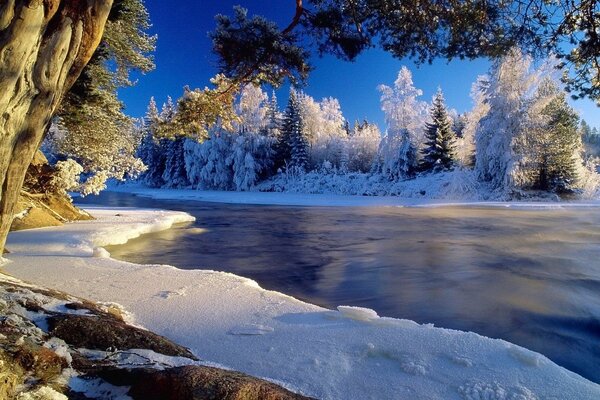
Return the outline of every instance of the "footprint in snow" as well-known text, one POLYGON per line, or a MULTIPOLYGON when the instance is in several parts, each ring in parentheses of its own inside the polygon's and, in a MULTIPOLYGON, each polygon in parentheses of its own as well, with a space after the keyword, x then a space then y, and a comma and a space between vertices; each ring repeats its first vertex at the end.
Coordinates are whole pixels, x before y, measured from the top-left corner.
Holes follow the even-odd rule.
POLYGON ((262 335, 273 332, 275 330, 271 327, 262 325, 254 324, 249 324, 247 325, 243 325, 232 328, 227 334, 234 335, 247 336, 262 335))
POLYGON ((186 292, 185 288, 183 288, 176 291, 162 291, 155 295, 155 297, 159 297, 164 299, 168 299, 175 296, 185 296, 186 292))

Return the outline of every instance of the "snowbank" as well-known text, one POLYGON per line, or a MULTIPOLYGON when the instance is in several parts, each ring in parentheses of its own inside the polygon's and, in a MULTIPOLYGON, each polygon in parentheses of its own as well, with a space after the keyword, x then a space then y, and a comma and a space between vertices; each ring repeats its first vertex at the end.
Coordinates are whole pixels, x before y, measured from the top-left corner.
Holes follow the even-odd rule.
POLYGON ((183 189, 154 189, 139 185, 128 184, 112 187, 108 190, 112 192, 128 193, 160 200, 171 200, 213 202, 235 204, 302 206, 393 207, 438 207, 451 206, 521 208, 559 209, 565 207, 600 207, 600 200, 580 201, 486 201, 466 200, 462 199, 448 200, 391 196, 371 196, 297 193, 283 192, 248 192, 218 191, 183 189))
POLYGON ((98 301, 116 301, 135 315, 136 322, 189 348, 202 359, 274 381, 310 396, 326 399, 534 399, 551 398, 583 400, 600 398, 600 386, 558 366, 543 356, 501 340, 494 340, 471 333, 448 330, 409 321, 380 317, 372 310, 350 307, 328 310, 305 303, 280 293, 263 290, 253 281, 227 273, 202 270, 180 270, 170 266, 134 264, 93 256, 95 247, 123 242, 143 233, 167 228, 175 223, 189 221, 191 217, 181 213, 148 210, 96 208, 89 210, 98 220, 58 227, 12 233, 9 238, 11 263, 4 267, 7 272, 20 278, 98 301))

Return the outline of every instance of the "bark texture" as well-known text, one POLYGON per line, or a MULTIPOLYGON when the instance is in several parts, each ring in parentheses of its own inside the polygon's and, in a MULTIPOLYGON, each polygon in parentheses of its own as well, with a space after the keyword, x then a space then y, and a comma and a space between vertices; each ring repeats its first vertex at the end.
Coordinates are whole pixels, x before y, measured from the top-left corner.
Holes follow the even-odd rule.
POLYGON ((100 42, 113 0, 3 0, 0 4, 0 254, 4 246, 12 220, 15 205, 21 189, 27 168, 40 145, 49 122, 64 95, 77 79, 100 42))

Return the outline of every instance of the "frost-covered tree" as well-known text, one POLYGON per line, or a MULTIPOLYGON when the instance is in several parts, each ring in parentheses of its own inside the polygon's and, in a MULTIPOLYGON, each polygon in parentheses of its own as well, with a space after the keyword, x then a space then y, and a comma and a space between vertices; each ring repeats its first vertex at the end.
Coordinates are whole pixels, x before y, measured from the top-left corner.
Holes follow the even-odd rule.
POLYGON ((393 88, 383 85, 378 86, 381 93, 381 106, 384 113, 387 126, 387 131, 380 144, 378 155, 373 166, 373 171, 379 172, 393 179, 410 177, 414 172, 416 165, 418 148, 424 140, 422 128, 426 117, 427 104, 417 99, 423 94, 421 90, 415 88, 412 79, 412 74, 406 67, 402 67, 395 82, 393 88))
POLYGON ((309 95, 301 91, 297 91, 295 95, 298 103, 303 125, 303 133, 309 143, 312 143, 319 134, 322 128, 323 121, 319 102, 309 95))
POLYGON ((578 171, 582 166, 581 154, 582 150, 581 138, 577 130, 578 126, 579 116, 568 104, 563 93, 558 91, 557 95, 541 112, 549 118, 546 129, 548 138, 540 171, 540 186, 545 189, 560 192, 572 191, 578 187, 578 171))
POLYGON ((275 139, 269 136, 258 134, 240 134, 234 139, 232 151, 233 186, 236 190, 243 191, 249 190, 259 182, 271 173, 273 165, 274 148, 275 139))
POLYGON ((347 146, 348 150, 348 167, 349 171, 366 173, 370 171, 376 156, 381 140, 381 133, 377 125, 371 124, 365 120, 361 125, 357 121, 354 127, 350 133, 347 146))
POLYGON ((346 120, 345 122, 338 99, 328 97, 317 103, 318 107, 312 120, 316 121, 316 125, 312 133, 308 134, 310 147, 310 161, 312 168, 317 168, 327 163, 338 169, 342 169, 342 164, 347 163, 347 145, 348 135, 345 128, 346 120))
POLYGON ((419 146, 424 141, 423 132, 423 126, 427 116, 427 103, 417 99, 424 93, 415 87, 412 78, 412 74, 408 68, 403 66, 399 72, 393 87, 381 85, 377 88, 381 93, 381 107, 384 113, 388 131, 395 132, 399 132, 403 130, 407 130, 413 138, 415 145, 419 146))
POLYGON ((164 170, 162 175, 162 179, 164 182, 163 187, 174 188, 180 188, 188 186, 189 182, 185 168, 184 149, 184 143, 186 139, 182 137, 178 137, 173 139, 163 139, 162 146, 158 147, 164 152, 164 170))
POLYGON ((285 111, 282 123, 281 134, 278 139, 276 149, 276 167, 282 167, 295 168, 305 170, 308 166, 308 141, 306 137, 303 118, 301 113, 300 104, 296 91, 291 90, 288 105, 285 111))
POLYGON ((489 80, 485 90, 489 111, 480 122, 476 138, 476 172, 479 179, 490 183, 493 188, 505 191, 510 191, 521 186, 523 181, 527 180, 522 172, 524 167, 528 162, 525 151, 527 144, 526 130, 531 121, 529 110, 533 96, 539 83, 539 76, 531 67, 531 59, 515 48, 509 55, 494 63, 489 74, 489 80))
POLYGON ((215 129, 210 131, 208 139, 200 143, 192 139, 186 140, 184 145, 186 169, 191 184, 198 188, 205 189, 215 189, 228 190, 233 189, 233 175, 231 151, 233 138, 230 134, 215 129))
POLYGON ((489 105, 486 100, 486 88, 488 77, 483 75, 478 77, 476 81, 472 84, 470 96, 472 100, 473 106, 471 110, 464 115, 464 126, 462 130, 462 134, 456 139, 456 155, 457 161, 461 166, 471 168, 475 166, 476 156, 475 136, 481 120, 489 111, 489 105))
MULTIPOLYGON (((154 140, 157 141, 156 150, 161 153, 157 159, 158 163, 155 167, 155 172, 159 172, 162 168, 162 173, 161 178, 163 183, 161 187, 177 188, 189 186, 189 181, 186 173, 184 155, 184 144, 185 138, 181 136, 177 136, 169 139, 158 139, 155 134, 154 140), (162 162, 164 166, 159 165, 162 162)), ((167 101, 163 106, 159 115, 159 121, 163 123, 171 123, 177 114, 177 109, 169 95, 167 101)))
POLYGON ((278 102, 275 92, 273 90, 269 103, 267 113, 268 124, 266 128, 266 135, 275 139, 276 139, 280 136, 282 124, 282 115, 279 109, 278 102))
POLYGON ((559 193, 572 192, 578 188, 578 171, 583 169, 581 137, 577 129, 579 118, 577 114, 567 103, 564 95, 556 83, 546 77, 540 85, 530 107, 530 121, 526 136, 528 145, 524 158, 528 163, 521 167, 521 187, 551 191, 559 193))
POLYGON ((112 5, 101 42, 83 71, 69 92, 65 95, 53 121, 53 125, 64 133, 57 142, 51 145, 59 158, 73 158, 84 168, 84 173, 96 188, 101 188, 103 179, 113 178, 123 181, 126 177, 135 178, 143 169, 143 163, 134 155, 138 144, 137 129, 133 119, 125 115, 123 105, 117 96, 117 90, 122 87, 133 86, 135 82, 130 79, 131 69, 146 73, 155 67, 150 53, 154 50, 156 38, 146 34, 150 26, 149 16, 142 0, 115 0, 112 5))
POLYGON ((269 101, 268 96, 260 87, 250 84, 243 87, 236 105, 236 111, 240 121, 237 125, 237 131, 240 133, 249 132, 256 133, 263 132, 269 124, 269 101))
POLYGON ((596 127, 592 128, 586 121, 582 119, 579 130, 582 140, 584 147, 584 153, 586 158, 600 158, 600 133, 596 127))
POLYGON ((455 135, 452 130, 450 117, 446 108, 442 90, 438 89, 433 101, 430 111, 430 115, 431 121, 426 123, 425 130, 426 141, 421 151, 423 156, 420 162, 420 167, 422 171, 435 171, 437 172, 451 169, 454 165, 454 147, 455 135))
POLYGON ((146 166, 146 170, 139 178, 141 182, 150 187, 162 187, 165 183, 163 176, 165 169, 166 155, 164 150, 167 139, 161 139, 157 134, 158 127, 161 121, 161 117, 154 99, 152 96, 149 103, 146 114, 143 120, 143 134, 141 142, 137 150, 137 154, 146 166))

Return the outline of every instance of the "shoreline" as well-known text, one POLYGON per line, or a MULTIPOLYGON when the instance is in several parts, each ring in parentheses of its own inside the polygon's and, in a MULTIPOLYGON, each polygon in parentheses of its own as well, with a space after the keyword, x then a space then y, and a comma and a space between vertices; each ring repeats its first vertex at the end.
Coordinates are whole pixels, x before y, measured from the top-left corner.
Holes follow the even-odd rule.
POLYGON ((300 393, 325 399, 346 398, 385 398, 414 395, 440 399, 467 398, 492 390, 510 395, 531 394, 540 397, 561 394, 561 398, 591 399, 600 396, 600 386, 556 365, 541 355, 501 340, 486 338, 471 332, 462 332, 418 324, 412 321, 380 317, 371 310, 348 307, 330 310, 306 303, 281 293, 264 290, 254 281, 228 273, 205 270, 180 270, 170 266, 134 264, 111 259, 102 246, 125 243, 132 238, 148 232, 169 229, 173 224, 191 221, 193 217, 181 212, 98 207, 88 209, 99 219, 57 227, 11 233, 9 240, 11 262, 2 268, 18 278, 98 301, 118 302, 134 315, 137 323, 188 347, 202 359, 274 381, 300 393))
POLYGON ((600 200, 554 201, 543 200, 517 201, 477 201, 403 198, 395 196, 373 196, 318 194, 309 194, 286 192, 248 192, 181 189, 153 189, 138 185, 122 185, 109 187, 106 192, 124 193, 161 200, 193 201, 232 204, 261 205, 289 206, 332 207, 405 207, 409 208, 446 207, 479 207, 523 209, 550 209, 573 208, 600 208, 600 200))

